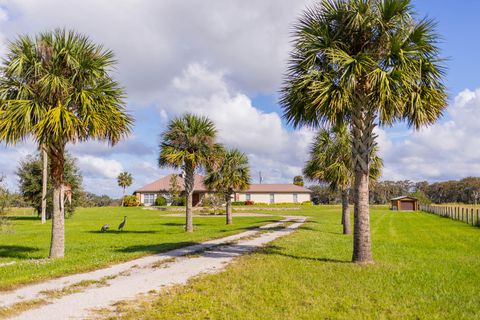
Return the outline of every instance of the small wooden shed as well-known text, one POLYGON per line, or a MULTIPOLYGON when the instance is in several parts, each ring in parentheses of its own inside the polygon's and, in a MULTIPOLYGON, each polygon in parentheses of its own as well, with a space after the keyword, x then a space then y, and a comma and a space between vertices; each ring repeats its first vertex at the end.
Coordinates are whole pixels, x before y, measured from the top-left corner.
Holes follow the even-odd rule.
POLYGON ((395 211, 417 211, 418 209, 418 199, 408 196, 402 196, 391 199, 391 209, 395 211))

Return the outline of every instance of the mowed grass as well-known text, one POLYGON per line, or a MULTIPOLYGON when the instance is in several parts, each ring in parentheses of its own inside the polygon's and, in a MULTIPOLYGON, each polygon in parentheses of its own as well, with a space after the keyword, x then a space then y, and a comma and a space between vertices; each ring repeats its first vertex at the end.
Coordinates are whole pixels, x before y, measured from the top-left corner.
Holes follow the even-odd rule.
POLYGON ((188 234, 183 231, 184 217, 165 217, 165 212, 132 208, 108 207, 79 209, 72 218, 66 220, 66 258, 53 261, 47 259, 49 251, 51 228, 51 222, 42 225, 37 217, 23 212, 11 217, 11 226, 6 233, 0 233, 0 290, 10 289, 18 285, 55 277, 91 270, 146 255, 169 250, 194 243, 214 238, 222 237, 243 231, 251 227, 271 222, 276 217, 234 217, 234 225, 225 226, 225 217, 194 217, 195 232, 188 234), (125 214, 128 218, 123 232, 116 231, 125 214), (99 232, 103 224, 109 224, 111 229, 108 233, 99 232), (12 262, 16 264, 5 265, 12 262))
POLYGON ((341 235, 340 207, 315 207, 290 213, 309 215, 311 220, 293 234, 275 241, 261 251, 239 258, 222 273, 200 277, 191 281, 187 286, 180 286, 162 291, 151 299, 147 299, 135 305, 127 304, 121 307, 125 319, 360 319, 480 319, 480 229, 468 225, 425 213, 398 213, 383 209, 373 209, 371 213, 374 265, 363 266, 350 263, 352 248, 352 237, 341 235))

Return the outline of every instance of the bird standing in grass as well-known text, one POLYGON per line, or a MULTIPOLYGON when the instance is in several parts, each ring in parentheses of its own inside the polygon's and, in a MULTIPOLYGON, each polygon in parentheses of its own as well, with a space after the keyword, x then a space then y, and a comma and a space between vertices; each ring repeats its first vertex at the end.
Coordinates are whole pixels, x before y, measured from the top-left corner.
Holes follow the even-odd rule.
POLYGON ((107 232, 109 229, 109 225, 107 224, 103 225, 101 228, 101 232, 107 232))
POLYGON ((119 224, 118 229, 120 231, 122 231, 126 223, 126 220, 127 216, 124 216, 124 217, 123 221, 119 224))

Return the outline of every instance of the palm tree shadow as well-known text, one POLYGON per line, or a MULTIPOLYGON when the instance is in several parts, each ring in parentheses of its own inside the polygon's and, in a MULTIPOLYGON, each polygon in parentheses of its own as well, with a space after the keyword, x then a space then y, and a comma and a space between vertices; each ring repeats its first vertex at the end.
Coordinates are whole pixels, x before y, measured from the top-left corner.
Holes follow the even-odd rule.
POLYGON ((88 233, 99 234, 153 234, 158 233, 158 231, 152 230, 131 230, 133 231, 127 230, 109 230, 104 232, 99 230, 95 231, 87 231, 88 233))
POLYGON ((334 259, 325 257, 312 257, 297 255, 289 254, 284 252, 285 248, 277 246, 268 246, 261 252, 268 255, 272 254, 290 258, 298 260, 304 260, 321 262, 340 263, 351 263, 351 261, 345 260, 334 259))
POLYGON ((28 253, 39 251, 39 248, 33 247, 24 246, 10 245, 0 245, 0 257, 11 258, 17 258, 22 259, 29 258, 28 253))

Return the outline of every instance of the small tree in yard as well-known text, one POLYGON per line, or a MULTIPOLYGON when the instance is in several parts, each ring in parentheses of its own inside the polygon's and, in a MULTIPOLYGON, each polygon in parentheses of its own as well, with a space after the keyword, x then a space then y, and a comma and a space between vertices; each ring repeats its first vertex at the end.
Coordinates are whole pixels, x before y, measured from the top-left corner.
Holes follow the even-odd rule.
MULTIPOLYGON (((39 154, 34 155, 30 155, 21 161, 16 173, 19 183, 19 191, 25 201, 36 210, 37 214, 41 215, 43 208, 43 179, 42 175, 43 169, 43 158, 39 154)), ((64 171, 64 181, 70 186, 72 193, 71 202, 65 202, 64 213, 66 217, 72 216, 83 195, 82 186, 82 177, 76 163, 74 158, 67 153, 65 156, 64 171)), ((53 210, 53 200, 51 196, 53 192, 53 187, 51 179, 47 179, 46 183, 47 187, 46 194, 47 194, 45 206, 45 218, 50 220, 53 210)))
POLYGON ((205 180, 205 183, 209 189, 220 192, 224 195, 226 203, 226 224, 232 224, 232 197, 235 191, 247 190, 250 184, 250 171, 247 156, 243 153, 236 149, 232 149, 224 152, 224 153, 220 158, 217 170, 210 170, 205 180))
POLYGON ((181 203, 183 203, 181 195, 181 190, 178 181, 178 175, 176 174, 172 174, 169 183, 170 186, 169 191, 170 201, 172 205, 178 205, 181 203))
POLYGON ((130 173, 126 172, 123 172, 118 175, 117 180, 118 185, 122 188, 123 192, 122 199, 122 206, 124 205, 124 201, 126 189, 127 188, 132 185, 133 181, 132 175, 130 173))
POLYGON ((188 232, 193 232, 193 225, 192 206, 195 177, 195 171, 200 168, 206 168, 212 165, 220 147, 216 142, 217 132, 214 123, 208 118, 187 113, 180 117, 173 119, 169 124, 166 131, 162 134, 160 147, 159 164, 160 167, 172 167, 176 169, 182 169, 184 173, 184 187, 186 198, 186 221, 185 230, 188 232))
POLYGON ((303 176, 295 176, 293 180, 293 184, 299 186, 303 187, 304 185, 304 181, 303 176))
POLYGON ((0 139, 10 144, 15 144, 31 136, 38 145, 46 149, 50 164, 50 176, 53 188, 52 234, 49 258, 59 258, 64 256, 65 242, 64 217, 62 207, 65 191, 64 177, 65 151, 68 143, 75 143, 94 139, 115 144, 129 133, 133 120, 126 112, 124 101, 124 91, 109 73, 115 62, 113 53, 95 44, 87 37, 72 31, 58 30, 42 33, 35 37, 21 36, 10 43, 0 71, 0 139))
POLYGON ((416 129, 435 122, 441 115, 447 104, 447 97, 443 79, 444 71, 437 44, 438 38, 433 21, 427 18, 418 20, 409 0, 325 0, 304 12, 294 30, 293 48, 288 71, 282 91, 282 103, 286 120, 296 127, 302 126, 319 127, 326 123, 334 126, 344 123, 348 124, 352 133, 352 163, 354 170, 354 236, 352 261, 360 263, 373 262, 371 251, 369 201, 369 179, 370 155, 376 144, 373 129, 378 125, 391 125, 397 121, 405 120, 416 129))

